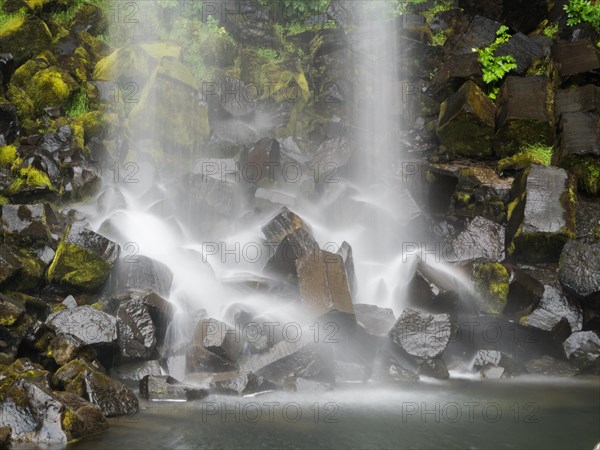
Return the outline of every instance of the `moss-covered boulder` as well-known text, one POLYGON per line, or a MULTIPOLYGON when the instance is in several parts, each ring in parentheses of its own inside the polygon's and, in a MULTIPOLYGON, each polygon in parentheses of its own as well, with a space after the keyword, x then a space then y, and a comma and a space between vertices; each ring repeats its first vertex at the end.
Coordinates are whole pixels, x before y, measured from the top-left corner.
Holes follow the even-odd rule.
POLYGON ((90 230, 79 226, 72 226, 58 246, 55 256, 48 270, 48 281, 54 283, 84 291, 95 291, 101 287, 108 278, 111 269, 118 257, 119 249, 117 244, 90 230))
POLYGON ((13 17, 0 26, 0 48, 5 52, 12 53, 16 65, 20 65, 31 57, 36 55, 49 47, 52 39, 52 35, 46 23, 39 18, 34 16, 26 16, 23 14, 15 14, 13 17))
POLYGON ((0 408, 3 412, 2 417, 3 424, 12 427, 12 441, 17 442, 31 442, 41 444, 64 444, 70 441, 106 430, 108 426, 107 422, 100 409, 74 394, 51 392, 48 380, 48 373, 39 366, 25 359, 19 359, 9 366, 0 366, 3 376, 0 382, 0 408))
POLYGON ((498 315, 502 313, 507 303, 509 288, 509 274, 506 268, 502 265, 498 263, 487 263, 485 262, 474 265, 472 276, 475 290, 475 300, 481 312, 489 314, 498 315))
POLYGON ((70 362, 60 368, 54 375, 52 380, 55 385, 63 388, 67 391, 83 397, 99 407, 103 414, 108 417, 124 415, 135 415, 139 410, 139 402, 134 393, 122 383, 112 379, 98 368, 86 361, 77 359, 70 362))
POLYGON ((555 167, 546 167, 538 165, 533 165, 516 177, 511 191, 512 201, 508 204, 507 213, 508 222, 506 240, 508 254, 520 261, 534 263, 557 261, 566 242, 575 236, 575 218, 576 200, 575 183, 565 170, 555 167))
POLYGON ((495 124, 495 105, 473 81, 468 81, 457 92, 442 103, 440 110, 436 132, 441 142, 449 154, 473 157, 483 157, 492 155, 492 140, 494 136, 495 124))
POLYGON ((517 153, 520 148, 527 144, 552 145, 554 141, 553 105, 554 101, 553 88, 548 78, 539 76, 527 77, 507 77, 502 87, 498 101, 498 111, 496 125, 495 152, 500 158, 517 153))
POLYGON ((5 278, 5 282, 2 284, 5 288, 27 293, 36 291, 43 283, 47 264, 39 258, 38 254, 32 250, 4 244, 0 244, 0 249, 5 253, 4 257, 11 265, 13 272, 10 276, 5 278))
POLYGON ((1 207, 1 223, 5 242, 10 243, 29 245, 34 244, 46 244, 51 242, 51 234, 46 216, 46 206, 42 204, 26 205, 5 205, 1 207))
POLYGON ((96 36, 105 32, 108 27, 108 19, 102 8, 93 4, 85 3, 75 13, 69 24, 69 29, 79 32, 83 31, 88 32, 91 36, 96 36))

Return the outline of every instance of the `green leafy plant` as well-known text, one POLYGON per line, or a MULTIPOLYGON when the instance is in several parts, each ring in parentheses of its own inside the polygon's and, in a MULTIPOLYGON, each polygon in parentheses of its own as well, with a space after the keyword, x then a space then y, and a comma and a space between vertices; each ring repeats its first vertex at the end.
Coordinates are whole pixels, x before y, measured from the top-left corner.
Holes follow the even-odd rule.
POLYGON ((567 22, 568 25, 573 26, 577 25, 583 22, 591 25, 596 31, 600 32, 600 4, 592 2, 588 0, 570 0, 564 7, 568 17, 567 22))
POLYGON ((555 39, 558 34, 559 29, 558 24, 559 23, 551 23, 546 26, 543 30, 544 35, 552 39, 555 39))
POLYGON ((496 39, 489 46, 479 49, 472 49, 479 54, 478 60, 482 67, 483 77, 483 81, 491 87, 488 96, 494 100, 497 96, 498 90, 498 82, 502 80, 509 72, 517 67, 515 58, 511 55, 496 56, 496 52, 500 46, 506 43, 511 37, 506 26, 501 26, 496 33, 496 39))

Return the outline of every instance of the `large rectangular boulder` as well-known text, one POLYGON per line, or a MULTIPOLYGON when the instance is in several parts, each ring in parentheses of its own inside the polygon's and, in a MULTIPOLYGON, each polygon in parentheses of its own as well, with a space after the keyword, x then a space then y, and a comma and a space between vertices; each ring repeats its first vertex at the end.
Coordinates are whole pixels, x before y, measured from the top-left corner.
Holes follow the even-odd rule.
POLYGON ((462 156, 477 157, 492 156, 492 141, 495 129, 495 106, 474 81, 468 81, 457 92, 442 103, 439 115, 436 132, 442 144, 450 154, 462 156))
POLYGON ((317 317, 334 310, 353 314, 352 298, 343 259, 341 255, 319 250, 315 250, 298 259, 296 265, 301 300, 311 317, 317 317))
POLYGON ((553 108, 550 83, 549 79, 541 76, 523 77, 509 76, 502 86, 499 97, 496 124, 497 133, 494 147, 496 155, 503 157, 517 153, 521 147, 527 144, 534 144, 553 145, 554 138, 553 108))
POLYGON ((516 177, 513 186, 513 200, 508 206, 507 216, 508 222, 506 240, 508 254, 520 261, 533 263, 558 261, 562 249, 568 239, 575 236, 575 208, 576 198, 574 182, 565 170, 557 167, 546 167, 538 165, 533 165, 516 177))

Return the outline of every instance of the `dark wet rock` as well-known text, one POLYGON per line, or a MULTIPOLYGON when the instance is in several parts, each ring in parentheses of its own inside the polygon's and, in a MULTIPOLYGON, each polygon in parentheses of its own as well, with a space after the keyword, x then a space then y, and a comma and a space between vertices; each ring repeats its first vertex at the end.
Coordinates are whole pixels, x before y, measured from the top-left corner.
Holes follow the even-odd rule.
POLYGON ((536 309, 530 314, 522 318, 520 322, 522 326, 535 328, 549 332, 556 341, 563 342, 571 333, 570 323, 563 317, 559 315, 541 308, 536 309))
POLYGON ((84 199, 89 196, 96 194, 101 185, 101 178, 94 167, 88 166, 87 163, 73 163, 66 168, 61 190, 64 198, 77 199, 84 199))
POLYGON ((100 407, 102 414, 108 417, 112 417, 124 415, 135 415, 139 410, 138 400, 134 393, 122 383, 111 379, 107 376, 99 372, 94 372, 84 371, 82 377, 86 396, 90 402, 100 407))
POLYGON ((569 298, 562 293, 562 289, 558 289, 552 286, 546 285, 545 284, 543 298, 540 300, 539 307, 545 310, 556 314, 567 319, 573 332, 579 331, 582 329, 583 321, 583 313, 581 307, 577 301, 569 298))
POLYGON ((449 379, 449 374, 445 364, 442 358, 435 358, 433 359, 427 360, 420 364, 418 375, 432 378, 441 379, 449 379))
POLYGON ((519 317, 530 313, 537 308, 541 300, 544 295, 545 289, 542 283, 521 269, 516 267, 509 267, 510 273, 510 279, 507 300, 507 304, 502 313, 510 316, 519 317))
POLYGON ((483 157, 492 155, 492 140, 495 128, 495 107, 493 103, 474 82, 468 81, 457 92, 442 103, 436 131, 441 142, 448 150, 449 154, 468 156, 478 156, 483 157))
MULTIPOLYGON (((10 104, 0 104, 0 146, 8 145, 13 143, 19 134, 19 123, 16 112, 15 106, 10 104)), ((2 73, 2 67, 3 55, 0 55, 0 87, 3 84, 2 80, 3 76, 2 73)))
POLYGON ((309 234, 312 235, 312 230, 309 225, 305 222, 297 215, 285 207, 280 210, 278 214, 265 225, 261 229, 266 238, 269 242, 278 243, 280 242, 289 234, 300 228, 304 230, 309 234))
POLYGON ((351 294, 354 295, 356 291, 357 287, 357 281, 355 272, 353 254, 351 245, 344 240, 336 253, 342 257, 351 294))
POLYGON ((63 404, 45 388, 22 377, 18 377, 15 379, 3 379, 3 386, 2 399, 0 406, 2 413, 2 424, 11 428, 13 442, 25 442, 59 444, 66 444, 68 437, 62 426, 63 404))
POLYGON ((0 295, 0 324, 6 327, 10 326, 14 326, 19 320, 25 312, 25 308, 17 303, 13 301, 8 297, 0 295))
POLYGON ((567 82, 570 78, 600 69, 600 61, 594 43, 589 39, 583 39, 573 42, 561 41, 554 44, 552 48, 552 57, 559 74, 563 82, 567 82))
POLYGON ((72 360, 78 358, 93 359, 95 355, 94 351, 89 347, 80 339, 75 336, 68 334, 58 334, 51 342, 48 348, 48 352, 59 366, 66 364, 72 360))
POLYGON ((121 356, 126 359, 147 359, 153 354, 157 342, 154 323, 147 308, 144 304, 134 300, 130 300, 119 305, 116 315, 117 319, 118 341, 121 356))
POLYGON ((53 376, 52 380, 54 385, 67 391, 81 396, 99 407, 105 417, 111 417, 123 415, 132 415, 137 413, 139 409, 138 401, 134 393, 121 382, 113 380, 103 373, 93 364, 77 358, 62 366, 53 376))
POLYGON ((86 345, 109 343, 114 343, 117 339, 116 319, 112 316, 89 306, 80 306, 72 309, 64 309, 54 313, 49 316, 46 323, 49 327, 59 333, 71 335, 79 339, 86 345))
POLYGON ((585 112, 595 112, 600 111, 600 87, 590 84, 588 85, 557 90, 555 100, 555 117, 557 122, 561 115, 568 113, 585 112))
POLYGON ((163 343, 169 326, 173 319, 175 312, 175 306, 152 290, 146 290, 142 291, 130 291, 117 298, 122 303, 130 301, 136 302, 146 307, 152 319, 155 329, 155 333, 159 346, 163 343))
POLYGON ((532 165, 529 169, 518 175, 515 179, 513 186, 513 200, 508 207, 507 247, 508 253, 518 260, 529 262, 548 262, 557 261, 565 243, 575 232, 575 197, 573 180, 564 169, 532 165))
POLYGON ((47 223, 46 212, 46 206, 42 204, 36 204, 32 205, 6 205, 2 206, 2 225, 5 241, 23 245, 32 244, 41 244, 51 242, 51 234, 47 223))
POLYGON ((241 333, 236 329, 230 327, 225 323, 212 318, 202 320, 197 324, 194 336, 194 344, 203 346, 208 350, 231 362, 235 362, 239 356, 243 346, 243 338, 241 333))
POLYGON ((159 376, 153 375, 146 375, 140 380, 139 385, 140 396, 146 400, 155 401, 184 401, 200 399, 209 395, 206 389, 197 388, 180 382, 172 377, 164 375, 159 376))
POLYGON ((278 387, 262 377, 257 377, 254 373, 236 372, 228 372, 214 375, 211 380, 209 386, 210 391, 215 393, 227 395, 245 395, 257 393, 276 389, 278 387))
POLYGON ((469 224, 466 229, 459 234, 454 240, 452 244, 453 249, 457 261, 469 260, 485 258, 493 262, 500 262, 504 260, 505 256, 505 246, 504 242, 505 232, 504 227, 490 220, 477 216, 469 224))
POLYGON ((408 303, 416 308, 425 310, 434 313, 445 313, 454 312, 458 302, 460 294, 465 288, 461 285, 460 280, 447 273, 434 264, 429 264, 421 260, 417 264, 415 273, 408 285, 408 303))
POLYGON ((600 266, 600 244, 590 244, 573 240, 567 243, 564 248, 560 258, 559 271, 559 279, 562 285, 569 291, 577 295, 582 301, 589 302, 597 301, 600 297, 600 273, 598 269, 600 266))
POLYGON ((474 48, 482 48, 487 46, 496 39, 496 33, 501 25, 500 23, 482 16, 475 16, 464 34, 455 40, 456 42, 450 41, 447 46, 451 48, 451 53, 456 55, 472 53, 474 48))
POLYGON ((221 356, 216 353, 212 352, 202 345, 192 345, 187 348, 185 356, 186 360, 186 373, 205 372, 211 372, 213 373, 233 371, 238 370, 236 364, 221 356))
POLYGON ((565 377, 570 377, 575 375, 578 373, 578 369, 568 362, 559 360, 548 356, 544 356, 540 358, 531 360, 525 363, 525 368, 529 374, 536 375, 543 375, 565 377))
POLYGON ((60 242, 54 259, 48 270, 48 280, 65 286, 87 291, 93 291, 99 289, 107 280, 111 270, 119 255, 119 246, 101 235, 79 225, 72 225, 68 231, 66 237, 60 242))
POLYGON ((353 307, 357 322, 363 326, 370 334, 380 336, 386 336, 394 325, 396 320, 392 310, 388 308, 382 308, 375 305, 363 304, 354 304, 353 307))
POLYGON ((600 338, 598 334, 592 331, 575 332, 566 339, 563 344, 565 352, 571 363, 577 367, 581 372, 590 372, 596 374, 600 374, 600 338))
POLYGON ((449 314, 431 314, 418 311, 410 308, 406 308, 390 332, 391 339, 405 350, 408 354, 420 359, 432 359, 440 356, 446 348, 451 337, 452 329, 449 314))
POLYGON ((268 261, 264 269, 266 274, 278 276, 291 281, 297 279, 296 270, 296 261, 303 257, 313 252, 318 251, 319 248, 317 243, 311 235, 303 228, 298 228, 287 234, 277 246, 273 254, 268 261))
POLYGON ((131 387, 135 386, 139 387, 139 381, 147 375, 159 376, 163 374, 159 361, 155 360, 149 361, 136 361, 116 366, 110 369, 110 374, 112 378, 115 378, 131 387))
POLYGON ((553 113, 551 105, 551 98, 550 79, 541 76, 519 77, 509 76, 503 83, 498 100, 498 112, 496 121, 497 139, 494 146, 496 154, 503 157, 517 153, 518 149, 533 142, 544 145, 552 145, 554 141, 554 134, 553 113))
POLYGON ((78 439, 97 434, 101 432, 107 431, 109 426, 107 421, 99 407, 88 402, 76 395, 69 392, 52 392, 64 406, 62 425, 68 437, 69 441, 78 439))
POLYGON ((15 291, 28 292, 35 292, 43 282, 44 274, 47 265, 39 258, 35 252, 18 246, 0 244, 0 249, 3 253, 2 260, 6 261, 7 265, 1 269, 3 273, 5 287, 15 291))
POLYGON ((334 310, 353 314, 352 300, 343 259, 340 255, 320 250, 305 254, 296 260, 296 267, 301 300, 305 307, 308 314, 312 317, 317 317, 334 310))
POLYGON ((576 157, 581 157, 589 155, 594 156, 600 156, 600 135, 598 131, 598 125, 600 122, 600 118, 592 112, 582 111, 577 112, 565 112, 561 115, 559 127, 561 132, 559 140, 559 158, 561 165, 570 163, 569 159, 576 157))
POLYGON ((479 63, 477 53, 472 52, 465 54, 449 56, 439 67, 431 81, 430 89, 438 95, 443 95, 448 90, 454 91, 454 86, 458 84, 460 86, 469 79, 481 77, 482 73, 481 64, 479 63))
POLYGON ((242 164, 242 172, 248 178, 255 182, 257 182, 265 178, 272 182, 278 178, 277 174, 279 173, 281 160, 280 153, 280 147, 279 143, 276 139, 268 138, 263 138, 252 147, 245 156, 245 160, 242 164), (250 174, 255 172, 255 176, 250 174))
POLYGON ((517 66, 514 70, 514 72, 520 75, 524 74, 534 61, 545 56, 544 49, 526 35, 520 32, 513 35, 505 44, 501 45, 495 53, 495 56, 501 56, 512 55, 515 59, 517 66))
POLYGON ((18 258, 14 255, 9 246, 0 243, 0 284, 10 280, 23 268, 18 258))

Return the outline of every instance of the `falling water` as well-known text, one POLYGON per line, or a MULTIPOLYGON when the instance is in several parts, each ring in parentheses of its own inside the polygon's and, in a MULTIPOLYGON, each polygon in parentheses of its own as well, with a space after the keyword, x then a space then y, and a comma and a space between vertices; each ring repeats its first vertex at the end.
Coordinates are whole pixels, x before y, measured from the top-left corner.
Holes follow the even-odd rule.
MULTIPOLYGON (((147 256, 165 264, 174 274, 169 300, 179 308, 167 336, 170 351, 169 368, 173 376, 183 378, 185 374, 185 348, 191 338, 191 331, 199 319, 206 316, 225 320, 236 304, 263 315, 281 319, 298 317, 292 306, 284 305, 271 295, 239 292, 223 281, 260 276, 266 258, 250 259, 238 250, 261 242, 260 229, 279 209, 274 206, 253 217, 244 198, 238 198, 233 215, 227 221, 213 222, 213 217, 196 208, 192 200, 185 201, 180 193, 191 187, 185 174, 199 167, 207 152, 196 143, 203 141, 202 128, 193 118, 198 116, 197 106, 206 100, 191 88, 187 96, 175 95, 168 83, 158 83, 164 73, 179 69, 178 77, 186 81, 190 74, 179 62, 177 53, 169 42, 161 42, 152 26, 138 26, 134 36, 128 36, 136 58, 156 65, 148 79, 136 81, 141 85, 137 104, 120 103, 119 117, 124 125, 120 138, 119 163, 104 175, 104 192, 99 199, 102 208, 88 211, 93 228, 122 245, 124 256, 135 262, 136 255, 147 256), (170 116, 176 117, 182 110, 185 123, 167 123, 170 116), (185 143, 176 143, 177 134, 187 133, 185 143), (237 255, 227 255, 226 249, 237 249, 237 255), (216 255, 206 250, 218 248, 216 255)), ((403 308, 403 289, 409 279, 414 263, 403 255, 403 243, 412 238, 406 224, 415 202, 402 185, 401 166, 403 150, 397 134, 402 83, 398 76, 399 37, 397 20, 390 9, 391 1, 352 2, 352 14, 358 21, 350 28, 351 60, 348 67, 355 79, 349 137, 354 148, 353 169, 348 177, 340 176, 324 187, 318 201, 304 194, 302 182, 280 185, 281 191, 297 200, 291 209, 310 223, 320 247, 335 252, 344 240, 353 246, 358 287, 354 301, 389 307, 398 315, 403 308)), ((141 2, 139 8, 149 24, 164 19, 165 11, 154 2, 141 2)), ((265 116, 252 124, 259 138, 270 135, 265 116)), ((124 47, 123 37, 115 36, 114 47, 124 47)), ((132 75, 127 73, 125 78, 113 81, 127 85, 132 75)), ((178 2, 178 7, 185 7, 186 2, 178 2)))

